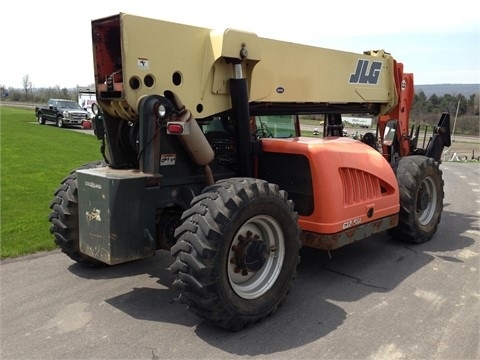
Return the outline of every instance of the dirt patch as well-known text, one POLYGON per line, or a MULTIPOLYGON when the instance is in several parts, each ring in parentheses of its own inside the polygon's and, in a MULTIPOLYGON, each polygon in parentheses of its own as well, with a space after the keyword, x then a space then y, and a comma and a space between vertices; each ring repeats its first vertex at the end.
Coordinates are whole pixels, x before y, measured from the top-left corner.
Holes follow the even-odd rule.
POLYGON ((480 139, 472 139, 467 141, 463 140, 459 140, 453 141, 450 147, 444 149, 444 159, 447 160, 454 158, 457 156, 462 160, 468 160, 475 159, 479 160, 480 154, 480 139))

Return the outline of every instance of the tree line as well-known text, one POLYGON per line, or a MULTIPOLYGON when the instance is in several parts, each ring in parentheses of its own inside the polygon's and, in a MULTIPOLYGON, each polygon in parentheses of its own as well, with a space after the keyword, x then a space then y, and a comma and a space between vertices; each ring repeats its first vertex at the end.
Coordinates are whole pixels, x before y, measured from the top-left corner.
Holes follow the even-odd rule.
POLYGON ((479 115, 480 94, 473 94, 467 99, 464 95, 460 94, 455 96, 448 94, 441 96, 434 94, 427 98, 424 92, 415 93, 412 111, 420 114, 424 113, 428 114, 429 113, 448 112, 451 114, 455 114, 458 108, 458 115, 479 115))
MULTIPOLYGON (((451 114, 452 122, 456 116, 458 121, 455 121, 455 134, 480 135, 480 93, 475 94, 471 94, 468 98, 461 94, 454 95, 448 94, 438 96, 435 94, 427 97, 423 91, 415 93, 412 107, 410 115, 411 122, 417 124, 436 125, 442 113, 447 112, 451 114)), ((45 103, 51 98, 62 98, 77 101, 78 97, 78 89, 72 89, 62 88, 59 86, 44 88, 32 88, 32 84, 27 74, 23 79, 23 89, 6 88, 5 86, 0 85, 1 99, 10 101, 40 103, 45 103)), ((94 88, 94 83, 90 87, 94 88)))
POLYGON ((432 95, 427 97, 423 91, 415 93, 412 108, 410 114, 411 121, 417 124, 437 125, 440 115, 445 112, 450 113, 452 122, 451 126, 454 126, 453 122, 457 116, 457 119, 454 130, 455 134, 476 135, 480 135, 480 93, 472 94, 467 98, 461 94, 456 95, 446 94, 442 96, 432 95))

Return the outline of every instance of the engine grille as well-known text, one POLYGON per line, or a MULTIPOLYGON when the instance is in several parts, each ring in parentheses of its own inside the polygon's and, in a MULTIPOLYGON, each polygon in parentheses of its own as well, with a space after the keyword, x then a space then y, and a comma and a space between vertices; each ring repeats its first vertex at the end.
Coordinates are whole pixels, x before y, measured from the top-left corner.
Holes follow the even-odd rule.
POLYGON ((357 169, 347 168, 340 168, 340 175, 343 186, 344 204, 348 206, 363 202, 380 198, 385 189, 381 186, 381 182, 379 178, 369 173, 357 169))
POLYGON ((71 113, 71 119, 76 120, 84 120, 86 116, 85 115, 84 113, 71 113))

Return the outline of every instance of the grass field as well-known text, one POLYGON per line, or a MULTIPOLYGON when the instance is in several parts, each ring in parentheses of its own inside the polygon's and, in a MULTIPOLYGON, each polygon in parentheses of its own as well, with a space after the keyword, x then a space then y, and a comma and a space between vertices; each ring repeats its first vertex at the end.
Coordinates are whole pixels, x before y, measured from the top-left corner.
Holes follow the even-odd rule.
POLYGON ((93 136, 63 129, 48 125, 39 125, 32 110, 17 109, 0 107, 0 187, 1 191, 0 198, 1 203, 0 210, 1 231, 0 236, 0 259, 57 248, 49 231, 48 216, 50 212, 49 205, 55 190, 60 184, 61 180, 72 170, 90 161, 101 159, 99 141, 93 136))

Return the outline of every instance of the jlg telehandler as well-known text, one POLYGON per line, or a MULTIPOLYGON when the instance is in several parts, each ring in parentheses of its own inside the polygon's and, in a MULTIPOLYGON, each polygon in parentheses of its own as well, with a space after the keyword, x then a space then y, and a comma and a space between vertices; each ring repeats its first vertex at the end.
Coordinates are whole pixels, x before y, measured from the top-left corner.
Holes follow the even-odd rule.
POLYGON ((413 75, 403 72, 403 65, 382 49, 358 54, 262 38, 252 33, 229 29, 222 32, 120 13, 113 16, 92 21, 92 34, 96 95, 99 106, 94 126, 96 136, 100 140, 103 159, 78 168, 63 180, 52 201, 50 221, 56 244, 73 260, 89 266, 117 264, 154 255, 158 249, 167 249, 175 259, 171 267, 181 299, 196 314, 220 327, 237 330, 274 312, 283 301, 295 278, 301 246, 332 250, 384 230, 399 240, 419 243, 429 240, 434 234, 441 218, 444 194, 440 158, 444 146, 450 146, 449 114, 444 113, 431 137, 418 127, 409 127, 409 112, 414 94, 413 75), (378 117, 377 133, 368 133, 360 141, 342 136, 341 114, 369 114, 378 117), (301 137, 299 116, 324 117, 324 137, 301 137))

